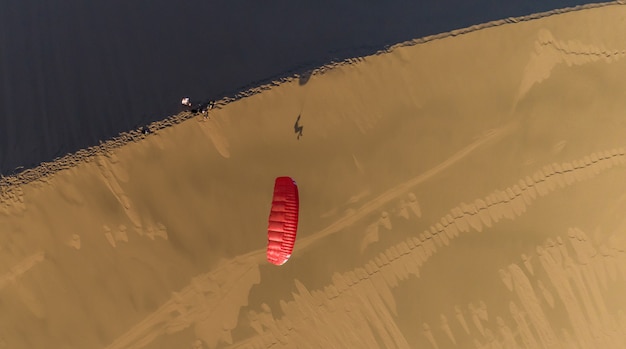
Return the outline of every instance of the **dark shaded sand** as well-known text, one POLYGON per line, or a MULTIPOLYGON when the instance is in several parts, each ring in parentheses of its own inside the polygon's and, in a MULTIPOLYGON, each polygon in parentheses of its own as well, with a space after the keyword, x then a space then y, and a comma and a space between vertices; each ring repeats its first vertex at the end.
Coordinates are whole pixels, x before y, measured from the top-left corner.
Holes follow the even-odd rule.
POLYGON ((0 223, 0 348, 516 348, 623 348, 626 344, 626 221, 622 212, 626 209, 626 99, 624 95, 626 7, 615 5, 496 26, 413 45, 395 47, 390 53, 367 57, 311 75, 305 85, 294 79, 230 103, 220 103, 208 120, 179 115, 180 124, 164 128, 152 124, 154 135, 124 135, 137 140, 116 148, 114 142, 103 146, 108 152, 91 149, 65 160, 68 168, 54 173, 57 163, 3 181, 3 194, 0 223), (288 263, 278 268, 265 261, 266 228, 274 177, 292 175, 300 186, 301 216, 296 252, 288 263), (303 132, 299 140, 293 126, 299 116, 303 132))

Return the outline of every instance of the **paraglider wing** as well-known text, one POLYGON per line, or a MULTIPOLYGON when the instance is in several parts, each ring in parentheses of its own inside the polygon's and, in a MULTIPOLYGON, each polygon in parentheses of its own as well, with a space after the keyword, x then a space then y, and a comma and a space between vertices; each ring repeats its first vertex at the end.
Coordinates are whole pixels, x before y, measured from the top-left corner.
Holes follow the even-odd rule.
POLYGON ((297 184, 289 177, 277 177, 275 183, 271 210, 269 216, 268 233, 267 260, 271 263, 277 265, 283 265, 290 257, 294 247, 298 225, 299 207, 299 198, 297 184))

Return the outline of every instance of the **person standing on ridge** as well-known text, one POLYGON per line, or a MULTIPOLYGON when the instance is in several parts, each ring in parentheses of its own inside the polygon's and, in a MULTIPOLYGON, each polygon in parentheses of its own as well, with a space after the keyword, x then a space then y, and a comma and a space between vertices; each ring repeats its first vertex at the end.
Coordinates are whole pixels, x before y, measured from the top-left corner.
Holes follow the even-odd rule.
POLYGON ((201 104, 196 108, 194 108, 194 106, 188 97, 186 97, 182 99, 181 104, 186 107, 187 107, 187 110, 194 114, 201 113, 202 113, 205 119, 209 118, 208 117, 209 110, 213 109, 215 103, 214 101, 210 101, 206 103, 201 104))

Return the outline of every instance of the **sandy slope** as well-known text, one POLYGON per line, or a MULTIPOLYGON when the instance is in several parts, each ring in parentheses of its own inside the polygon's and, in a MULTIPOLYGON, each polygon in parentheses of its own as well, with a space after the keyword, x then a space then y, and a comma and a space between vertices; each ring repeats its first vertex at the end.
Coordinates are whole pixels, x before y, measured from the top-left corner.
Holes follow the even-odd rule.
POLYGON ((245 348, 335 347, 340 348, 475 348, 622 348, 625 344, 626 221, 621 213, 626 208, 624 92, 626 8, 616 5, 498 26, 394 50, 315 75, 302 85, 296 80, 222 106, 208 120, 192 119, 45 178, 15 188, 3 199, 0 220, 0 335, 5 348, 170 348, 174 347, 245 348), (274 177, 281 175, 294 176, 301 190, 301 219, 296 254, 280 269, 264 262, 265 230, 274 177), (298 141, 293 126, 299 114, 304 135, 298 141))
POLYGON ((0 15, 0 174, 9 175, 34 166, 86 147, 97 145, 99 141, 164 118, 180 111, 179 99, 183 95, 210 100, 231 96, 244 89, 314 68, 327 62, 372 54, 387 45, 502 18, 597 2, 603 0, 560 0, 542 1, 512 0, 496 2, 489 0, 445 0, 368 2, 365 7, 362 0, 282 2, 270 5, 252 0, 226 1, 186 0, 182 2, 167 0, 151 0, 149 4, 122 0, 90 0, 89 3, 77 2, 60 6, 47 2, 4 1, 0 15))

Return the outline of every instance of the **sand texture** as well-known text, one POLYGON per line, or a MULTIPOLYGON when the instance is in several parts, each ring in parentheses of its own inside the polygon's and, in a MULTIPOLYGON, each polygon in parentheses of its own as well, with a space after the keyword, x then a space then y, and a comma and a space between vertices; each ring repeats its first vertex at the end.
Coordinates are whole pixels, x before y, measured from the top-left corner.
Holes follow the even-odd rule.
POLYGON ((616 4, 522 19, 511 19, 397 46, 384 53, 360 58, 250 91, 238 98, 220 101, 208 119, 182 114, 151 126, 152 134, 128 133, 118 139, 1 181, 0 230, 0 348, 435 348, 626 348, 626 33, 626 7, 616 4), (266 230, 274 178, 289 175, 298 182, 301 202, 298 238, 292 258, 280 268, 265 262, 266 230))

